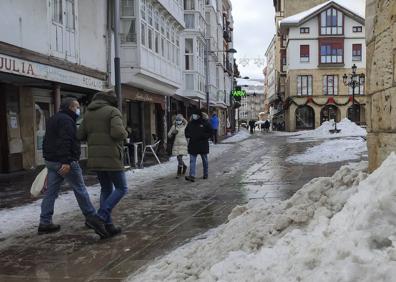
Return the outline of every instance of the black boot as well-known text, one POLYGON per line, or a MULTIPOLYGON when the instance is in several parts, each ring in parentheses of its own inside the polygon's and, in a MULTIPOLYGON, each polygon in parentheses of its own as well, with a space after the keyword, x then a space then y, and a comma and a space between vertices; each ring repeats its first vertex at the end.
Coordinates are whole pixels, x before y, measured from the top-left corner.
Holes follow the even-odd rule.
POLYGON ((185 176, 185 180, 192 182, 195 182, 195 177, 193 176, 185 176))
POLYGON ((122 229, 119 227, 117 227, 113 224, 105 224, 106 231, 108 232, 110 236, 115 236, 121 233, 122 229))
POLYGON ((103 222, 97 215, 91 215, 86 217, 86 223, 85 221, 86 226, 94 230, 95 232, 95 233, 99 235, 101 239, 109 238, 110 236, 110 235, 107 231, 103 222))
POLYGON ((185 175, 187 168, 188 167, 184 164, 183 163, 182 171, 182 175, 185 175))
POLYGON ((47 224, 41 224, 40 222, 38 229, 38 233, 39 235, 44 234, 54 233, 59 231, 60 229, 60 225, 54 224, 53 223, 47 224))
POLYGON ((177 170, 177 174, 176 178, 179 178, 182 174, 182 168, 184 167, 178 166, 177 170))

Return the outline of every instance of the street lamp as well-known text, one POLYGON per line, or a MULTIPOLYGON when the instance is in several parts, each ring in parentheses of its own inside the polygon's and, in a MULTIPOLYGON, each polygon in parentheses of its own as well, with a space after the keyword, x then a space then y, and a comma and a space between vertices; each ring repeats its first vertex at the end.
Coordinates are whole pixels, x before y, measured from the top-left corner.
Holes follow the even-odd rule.
POLYGON ((231 48, 227 50, 216 50, 218 51, 208 49, 209 44, 208 40, 206 46, 205 50, 206 52, 205 56, 206 74, 206 88, 205 86, 206 93, 207 111, 208 117, 210 114, 210 106, 209 87, 209 53, 230 53, 234 54, 238 52, 233 48, 231 48))
POLYGON ((356 73, 357 67, 355 64, 352 67, 352 73, 348 75, 344 73, 343 80, 344 85, 352 88, 352 115, 354 120, 353 120, 356 124, 357 119, 356 117, 355 98, 354 99, 355 93, 355 88, 365 84, 365 76, 363 73, 359 74, 356 73))

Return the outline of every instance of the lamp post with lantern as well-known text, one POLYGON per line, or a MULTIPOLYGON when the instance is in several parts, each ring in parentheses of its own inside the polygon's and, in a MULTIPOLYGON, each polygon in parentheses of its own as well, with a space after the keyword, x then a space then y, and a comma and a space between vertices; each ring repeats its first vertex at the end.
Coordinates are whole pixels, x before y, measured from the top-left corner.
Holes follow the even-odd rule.
POLYGON ((348 75, 344 73, 343 80, 344 85, 352 88, 352 110, 353 122, 357 123, 356 122, 357 120, 356 116, 355 97, 355 88, 365 84, 365 77, 364 73, 358 74, 356 73, 357 67, 354 63, 352 69, 352 73, 348 75))

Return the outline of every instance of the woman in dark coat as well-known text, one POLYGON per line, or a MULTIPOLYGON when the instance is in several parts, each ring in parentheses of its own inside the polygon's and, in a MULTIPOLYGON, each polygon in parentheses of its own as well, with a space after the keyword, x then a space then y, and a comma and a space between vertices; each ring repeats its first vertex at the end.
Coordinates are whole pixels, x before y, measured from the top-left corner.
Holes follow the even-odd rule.
POLYGON ((209 143, 209 139, 212 133, 212 128, 208 120, 202 119, 202 114, 200 110, 195 110, 192 115, 190 121, 187 126, 185 130, 185 135, 188 141, 188 152, 190 156, 190 170, 189 175, 185 177, 186 180, 193 182, 195 181, 196 169, 196 163, 197 155, 201 155, 203 166, 203 179, 208 179, 208 165, 209 143))

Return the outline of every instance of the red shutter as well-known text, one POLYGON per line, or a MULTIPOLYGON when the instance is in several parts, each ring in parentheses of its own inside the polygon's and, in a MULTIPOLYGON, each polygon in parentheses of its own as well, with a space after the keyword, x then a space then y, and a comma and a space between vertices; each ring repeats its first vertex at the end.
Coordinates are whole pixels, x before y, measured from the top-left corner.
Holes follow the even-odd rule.
POLYGON ((355 56, 359 56, 361 55, 362 45, 360 44, 354 44, 352 45, 353 55, 355 56))
POLYGON ((300 45, 300 57, 309 57, 309 45, 300 45))

